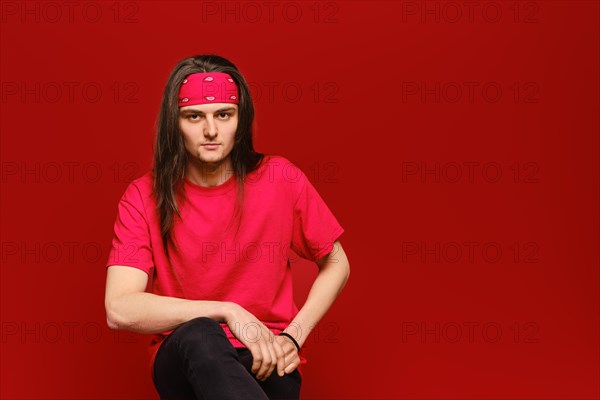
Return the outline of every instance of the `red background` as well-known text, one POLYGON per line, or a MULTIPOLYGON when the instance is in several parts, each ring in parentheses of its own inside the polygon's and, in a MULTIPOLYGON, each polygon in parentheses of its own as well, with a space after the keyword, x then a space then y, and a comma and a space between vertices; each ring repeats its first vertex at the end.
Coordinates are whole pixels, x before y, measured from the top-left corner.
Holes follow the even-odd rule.
MULTIPOLYGON (((345 229, 341 241, 349 257, 352 272, 346 288, 308 340, 302 398, 497 399, 591 399, 600 397, 599 380, 599 4, 594 1, 478 2, 284 2, 271 9, 264 2, 79 2, 5 2, 1 3, 2 260, 1 275, 1 398, 157 399, 146 366, 147 335, 110 331, 106 326, 103 302, 106 259, 118 200, 129 181, 150 169, 155 122, 164 83, 177 60, 194 54, 217 53, 233 61, 251 83, 257 109, 255 147, 260 152, 284 155, 304 170, 345 229)), ((295 263, 297 305, 301 306, 317 271, 314 263, 295 263)))

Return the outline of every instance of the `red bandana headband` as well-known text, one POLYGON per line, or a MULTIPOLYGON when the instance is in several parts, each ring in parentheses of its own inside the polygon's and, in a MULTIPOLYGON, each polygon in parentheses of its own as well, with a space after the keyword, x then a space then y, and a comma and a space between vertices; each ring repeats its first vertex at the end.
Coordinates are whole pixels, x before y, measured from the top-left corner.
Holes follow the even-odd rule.
POLYGON ((220 72, 209 72, 205 73, 197 73, 191 74, 185 78, 180 87, 178 101, 179 99, 179 107, 190 105, 216 103, 231 103, 238 104, 239 100, 238 95, 238 88, 235 82, 229 74, 220 72))

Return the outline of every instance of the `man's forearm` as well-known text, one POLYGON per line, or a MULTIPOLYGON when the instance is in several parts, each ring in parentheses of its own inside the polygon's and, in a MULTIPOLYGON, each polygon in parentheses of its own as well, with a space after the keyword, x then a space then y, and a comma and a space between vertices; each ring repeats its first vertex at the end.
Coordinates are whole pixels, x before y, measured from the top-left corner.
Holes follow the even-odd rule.
POLYGON ((312 286, 305 303, 291 323, 284 331, 288 333, 294 337, 300 346, 302 346, 310 333, 330 308, 347 282, 349 275, 349 266, 348 261, 342 250, 341 254, 329 257, 327 261, 320 267, 319 273, 312 286))
POLYGON ((143 292, 125 295, 115 300, 107 308, 107 322, 110 328, 134 331, 140 333, 161 333, 174 329, 178 326, 196 317, 205 316, 223 323, 229 309, 230 303, 226 302, 202 300, 190 300, 156 295, 151 293, 143 292))

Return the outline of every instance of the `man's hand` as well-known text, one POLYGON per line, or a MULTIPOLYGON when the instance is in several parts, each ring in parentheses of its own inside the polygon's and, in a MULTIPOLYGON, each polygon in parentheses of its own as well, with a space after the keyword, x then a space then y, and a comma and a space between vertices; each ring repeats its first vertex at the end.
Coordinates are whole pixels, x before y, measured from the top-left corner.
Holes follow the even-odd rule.
MULTIPOLYGON (((276 342, 278 342, 284 353, 284 373, 289 374, 293 372, 297 368, 300 363, 300 360, 297 348, 296 347, 292 340, 285 336, 276 336, 276 342)), ((283 374, 280 374, 281 377, 283 374)))
MULTIPOLYGON (((277 366, 279 376, 283 376, 284 370, 289 364, 285 364, 286 360, 285 355, 290 353, 287 343, 283 349, 281 343, 283 342, 281 337, 277 337, 260 321, 252 314, 236 303, 230 303, 230 307, 225 320, 232 334, 249 349, 253 357, 253 362, 251 372, 255 375, 258 380, 265 381, 277 366)), ((285 340, 293 347, 294 352, 296 351, 295 347, 288 338, 285 340)), ((293 360, 293 356, 289 359, 293 360)))

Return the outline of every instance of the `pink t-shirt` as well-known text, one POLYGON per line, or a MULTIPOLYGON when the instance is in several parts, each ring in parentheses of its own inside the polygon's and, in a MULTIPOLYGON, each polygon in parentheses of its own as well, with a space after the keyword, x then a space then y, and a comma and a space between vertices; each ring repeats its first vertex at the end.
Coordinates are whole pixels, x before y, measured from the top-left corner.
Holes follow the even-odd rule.
MULTIPOLYGON (((246 176, 243 213, 237 239, 233 240, 237 220, 232 221, 232 227, 225 230, 234 212, 237 183, 232 173, 223 184, 212 187, 199 186, 185 178, 186 201, 177 202, 183 220, 175 215, 172 236, 180 251, 174 252, 170 246, 172 265, 168 262, 162 244, 155 200, 152 196, 152 171, 131 182, 119 201, 112 245, 106 265, 123 265, 141 269, 150 276, 146 291, 158 295, 197 300, 230 301, 240 305, 250 312, 274 333, 278 334, 290 324, 299 310, 294 303, 290 259, 296 257, 290 248, 300 257, 314 261, 332 252, 334 242, 344 231, 303 171, 283 156, 266 155, 260 166, 246 176)), ((151 375, 156 353, 161 343, 171 331, 154 334, 149 346, 151 375)), ((220 323, 234 348, 245 347, 231 332, 226 323, 220 323)), ((303 354, 306 344, 300 352, 301 365, 307 362, 303 354)))

